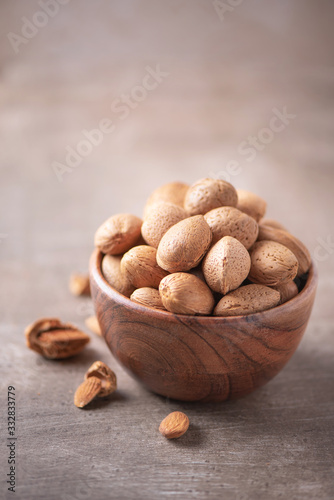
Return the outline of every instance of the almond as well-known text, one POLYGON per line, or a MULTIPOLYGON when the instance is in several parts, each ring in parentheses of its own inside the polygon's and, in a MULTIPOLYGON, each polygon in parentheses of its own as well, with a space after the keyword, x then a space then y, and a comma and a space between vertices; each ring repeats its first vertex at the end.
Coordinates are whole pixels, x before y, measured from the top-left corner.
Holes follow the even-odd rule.
POLYGON ((217 179, 206 178, 198 181, 189 188, 185 196, 184 207, 189 214, 190 215, 206 214, 206 213, 215 208, 223 206, 230 206, 234 207, 237 205, 238 197, 235 188, 229 183, 225 181, 217 179))
POLYGON ((256 240, 258 235, 258 231, 259 231, 257 222, 253 218, 233 207, 219 207, 208 212, 204 217, 212 232, 213 236, 212 243, 216 243, 220 239, 225 236, 232 236, 242 243, 246 249, 250 248, 256 240))
POLYGON ((202 268, 206 281, 211 289, 224 295, 240 286, 243 281, 247 278, 250 268, 250 256, 244 245, 234 238, 230 236, 225 236, 216 243, 209 251, 203 261, 202 268))
POLYGON ((100 379, 96 377, 91 377, 84 381, 77 389, 74 396, 74 403, 78 408, 82 408, 88 405, 100 392, 102 387, 102 383, 100 379))
POLYGON ((160 242, 157 251, 157 261, 160 267, 171 272, 186 271, 197 266, 202 259, 210 245, 212 238, 211 230, 202 215, 198 215, 183 220, 174 225, 165 233, 160 242))
POLYGON ((158 288, 160 282, 168 273, 158 265, 156 257, 157 252, 155 248, 145 245, 140 246, 136 246, 123 255, 121 262, 121 271, 132 285, 137 288, 147 287, 158 288))
POLYGON ((177 205, 169 203, 160 203, 152 207, 144 221, 141 229, 142 235, 146 243, 156 248, 157 248, 162 237, 167 231, 171 227, 175 224, 188 217, 186 211, 181 207, 177 205))
POLYGON ((142 220, 135 216, 130 214, 117 214, 106 220, 97 230, 95 236, 95 246, 100 249, 103 253, 113 255, 118 255, 125 252, 135 245, 141 234, 141 230, 142 220))
POLYGON ((165 437, 169 439, 173 439, 181 437, 188 430, 189 426, 189 420, 187 416, 183 413, 179 411, 171 412, 167 417, 164 418, 159 427, 160 433, 165 437))
POLYGON ((220 300, 214 310, 214 316, 235 316, 255 313, 267 310, 276 306, 280 303, 280 293, 264 285, 250 284, 251 285, 242 286, 226 295, 220 300))
POLYGON ((135 288, 131 283, 126 275, 121 272, 120 264, 121 262, 122 256, 116 256, 104 255, 102 262, 102 273, 105 279, 109 284, 112 287, 117 291, 127 297, 129 297, 135 288))
POLYGON ((27 344, 29 348, 49 359, 62 359, 70 357, 81 352, 90 339, 88 335, 81 331, 75 326, 69 323, 62 323, 59 319, 53 318, 44 318, 34 322, 26 328, 25 333, 27 344))
POLYGON ((240 189, 237 191, 238 199, 237 208, 241 211, 247 214, 252 217, 258 222, 262 219, 266 211, 267 204, 265 200, 264 200, 259 196, 249 191, 240 189))
POLYGON ((90 330, 97 335, 102 336, 102 334, 100 326, 96 316, 93 315, 85 319, 85 323, 88 329, 90 330))
POLYGON ((147 287, 142 287, 144 288, 139 288, 134 291, 130 297, 132 301, 148 307, 151 307, 162 310, 166 310, 163 305, 159 291, 153 288, 147 287))
POLYGON ((108 365, 100 361, 95 361, 90 367, 87 371, 85 375, 85 379, 96 378, 100 379, 101 383, 101 389, 97 395, 100 397, 104 397, 109 395, 114 392, 117 388, 117 378, 115 373, 110 369, 108 365))
POLYGON ((298 262, 294 254, 286 247, 274 241, 263 240, 255 243, 250 251, 251 259, 251 269, 249 274, 249 278, 252 282, 269 286, 275 286, 285 284, 292 280, 296 277, 298 268, 298 262))
POLYGON ((70 277, 69 288, 72 294, 78 296, 90 296, 90 285, 89 276, 85 274, 81 274, 73 273, 70 277))
POLYGON ((293 281, 289 281, 289 282, 283 285, 273 287, 273 290, 274 289, 280 293, 280 297, 281 297, 280 303, 282 304, 290 300, 295 297, 299 293, 298 288, 295 282, 293 281))
POLYGON ((164 307, 169 311, 176 314, 201 315, 209 315, 214 307, 214 299, 211 291, 207 285, 199 278, 189 273, 180 273, 182 272, 169 275, 162 280, 159 287, 159 290, 164 307))
POLYGON ((264 225, 261 224, 259 227, 258 241, 267 240, 274 241, 283 245, 289 249, 296 257, 298 261, 298 276, 305 274, 309 269, 311 265, 311 257, 310 253, 304 244, 297 238, 289 233, 289 232, 264 225))
POLYGON ((164 202, 171 203, 183 207, 184 202, 185 194, 189 187, 189 185, 181 182, 172 182, 159 187, 152 192, 146 203, 144 211, 144 218, 146 218, 149 212, 153 205, 164 202))

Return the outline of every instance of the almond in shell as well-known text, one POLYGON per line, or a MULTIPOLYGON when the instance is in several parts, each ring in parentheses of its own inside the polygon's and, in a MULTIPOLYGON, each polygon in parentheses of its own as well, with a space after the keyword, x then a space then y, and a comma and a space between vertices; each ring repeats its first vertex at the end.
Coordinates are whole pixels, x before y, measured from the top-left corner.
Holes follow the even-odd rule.
POLYGON ((234 238, 230 236, 225 236, 216 243, 209 251, 203 261, 202 268, 204 275, 206 281, 212 290, 221 293, 225 295, 230 291, 238 288, 247 277, 249 272, 251 263, 249 254, 244 245, 234 238))
POLYGON ((275 286, 285 284, 292 280, 296 277, 298 269, 298 262, 294 254, 286 247, 274 241, 264 240, 254 244, 250 251, 251 259, 251 267, 249 275, 249 279, 254 283, 261 284, 268 286, 275 286))
POLYGON ((176 314, 201 315, 209 315, 214 307, 214 298, 210 289, 201 279, 189 273, 180 273, 171 274, 164 278, 160 283, 159 290, 163 305, 169 311, 176 314))
POLYGON ((237 193, 234 187, 228 182, 218 179, 205 178, 198 181, 189 188, 185 196, 184 207, 189 214, 190 215, 206 214, 206 213, 215 208, 222 206, 230 206, 234 207, 237 205, 238 199, 237 193))
POLYGON ((160 267, 171 272, 187 271, 192 268, 197 266, 202 259, 209 247, 212 239, 212 233, 202 214, 191 217, 187 218, 179 222, 173 226, 165 233, 160 242, 157 251, 157 261, 160 267))
POLYGON ((226 295, 220 300, 214 310, 214 316, 234 316, 252 314, 270 309, 276 306, 280 303, 280 293, 273 289, 263 285, 253 284, 242 286, 226 295))
POLYGON ((219 207, 208 212, 204 217, 210 228, 213 234, 213 238, 212 243, 216 243, 220 239, 225 236, 232 236, 242 243, 246 249, 250 248, 256 240, 258 235, 258 225, 254 218, 253 218, 233 207, 219 207))

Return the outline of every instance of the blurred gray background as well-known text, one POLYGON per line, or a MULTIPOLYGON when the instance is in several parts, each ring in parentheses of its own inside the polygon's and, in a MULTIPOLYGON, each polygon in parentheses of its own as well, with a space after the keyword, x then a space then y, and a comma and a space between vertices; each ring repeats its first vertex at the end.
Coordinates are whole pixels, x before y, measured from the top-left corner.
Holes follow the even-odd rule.
POLYGON ((333 377, 334 208, 333 133, 334 129, 333 2, 302 0, 151 1, 2 0, 0 6, 1 45, 0 114, 1 223, 0 228, 2 334, 7 346, 3 355, 4 383, 19 386, 21 434, 19 498, 43 498, 51 483, 50 498, 61 498, 65 491, 80 499, 75 489, 90 469, 84 458, 82 437, 74 431, 80 426, 100 471, 98 498, 137 498, 174 497, 223 498, 333 498, 333 441, 329 438, 333 415, 333 377), (91 309, 90 302, 71 297, 66 286, 71 271, 86 271, 97 226, 117 211, 141 214, 147 195, 158 185, 175 180, 190 182, 209 175, 230 180, 236 187, 250 189, 268 200, 268 216, 278 219, 307 244, 320 270, 318 295, 309 328, 295 357, 281 374, 264 389, 240 402, 210 407, 210 419, 204 419, 208 410, 195 405, 175 405, 200 422, 201 438, 190 432, 186 447, 168 447, 155 432, 159 422, 174 405, 147 393, 114 363, 101 339, 93 338, 90 354, 76 364, 54 364, 39 360, 24 347, 23 328, 38 317, 54 315, 81 325, 91 309), (72 408, 73 392, 88 364, 99 357, 115 367, 129 401, 119 400, 94 412, 95 428, 87 413, 72 408), (107 118, 110 131, 95 135, 96 145, 87 146, 85 132, 94 130, 107 118), (66 161, 67 151, 80 150, 75 167, 66 161), (244 431, 235 430, 232 421, 245 414, 244 431), (133 416, 140 422, 151 422, 140 427, 141 452, 133 416), (106 419, 117 427, 120 437, 106 430, 106 419), (272 117, 281 113, 288 115, 282 127, 272 117), (178 467, 172 461, 188 464, 176 482, 178 467), (42 438, 43 460, 34 447, 42 438), (278 442, 283 446, 276 457, 271 456, 278 442), (100 443, 110 446, 100 457, 100 443), (115 457, 108 455, 116 438, 115 457), (161 70, 157 80, 146 75, 161 70), (229 433, 229 445, 219 436, 229 433), (72 441, 66 433, 73 424, 72 441), (148 468, 134 467, 138 460, 148 468), (65 479, 58 484, 53 475, 65 479), (60 163, 66 171, 59 175, 60 163))

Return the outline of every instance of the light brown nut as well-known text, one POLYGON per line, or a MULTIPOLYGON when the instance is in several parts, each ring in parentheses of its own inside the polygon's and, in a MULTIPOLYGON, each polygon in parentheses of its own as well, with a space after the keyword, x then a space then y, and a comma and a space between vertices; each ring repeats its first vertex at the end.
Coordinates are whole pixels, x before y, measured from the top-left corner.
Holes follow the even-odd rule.
POLYGON ((181 437, 188 430, 189 426, 189 420, 187 416, 182 412, 176 411, 171 413, 166 417, 164 418, 159 427, 160 433, 165 437, 169 439, 173 439, 181 437))
POLYGON ((106 220, 98 229, 95 234, 95 246, 100 249, 103 253, 111 255, 118 255, 125 252, 135 245, 139 238, 141 233, 142 220, 135 216, 130 214, 117 214, 106 220))
POLYGON ((212 238, 211 230, 202 215, 198 215, 183 220, 174 225, 165 233, 160 242, 157 251, 157 261, 160 267, 171 272, 186 271, 197 266, 202 259, 210 245, 212 238))
POLYGON ((80 384, 75 393, 74 398, 74 404, 79 408, 83 408, 89 404, 99 393, 102 387, 102 383, 100 379, 96 377, 91 377, 80 384))
POLYGON ((159 187, 152 192, 146 203, 144 211, 144 219, 147 216, 152 206, 158 203, 165 202, 174 204, 183 207, 185 194, 189 187, 189 185, 181 182, 172 182, 159 187))
POLYGON ((100 326, 96 316, 92 315, 94 316, 89 316, 89 317, 85 319, 85 323, 88 329, 90 330, 97 335, 102 336, 102 334, 100 326))
POLYGON ((261 225, 263 225, 268 226, 273 228, 282 230, 287 231, 287 230, 281 223, 274 219, 265 218, 260 221, 261 225))
POLYGON ((252 284, 248 285, 242 286, 226 295, 220 300, 214 310, 214 316, 234 316, 251 314, 267 310, 277 306, 280 302, 280 294, 275 290, 266 286, 257 284, 252 284))
POLYGON ((76 296, 90 296, 90 284, 89 277, 88 275, 82 274, 73 273, 70 277, 69 288, 72 294, 76 296))
POLYGON ((210 228, 213 234, 212 243, 215 243, 224 236, 232 236, 242 243, 246 249, 250 248, 256 240, 258 235, 258 224, 253 218, 237 209, 233 207, 219 207, 208 212, 204 217, 210 228))
POLYGON ((142 287, 144 288, 139 288, 134 291, 130 297, 131 300, 144 306, 151 307, 162 310, 166 310, 162 302, 159 291, 156 289, 148 287, 142 287))
POLYGON ((129 297, 135 288, 131 283, 126 275, 124 275, 121 271, 120 265, 122 256, 116 256, 104 255, 102 262, 102 273, 107 282, 116 290, 127 297, 129 297))
POLYGON ((298 262, 294 254, 286 247, 274 241, 265 240, 255 243, 250 251, 251 259, 251 267, 249 275, 249 279, 254 283, 261 284, 268 286, 275 286, 285 284, 292 280, 296 277, 298 268, 298 262))
POLYGON ((249 191, 240 189, 237 191, 238 197, 238 201, 237 208, 243 212, 254 218, 258 223, 265 214, 267 205, 266 201, 259 196, 249 191))
POLYGON ((248 252, 244 246, 236 239, 230 236, 225 236, 216 243, 209 251, 203 261, 202 268, 206 281, 213 291, 222 293, 224 295, 240 286, 243 281, 247 278, 250 268, 250 257, 248 252))
POLYGON ((269 240, 274 241, 283 245, 289 249, 296 257, 298 261, 298 276, 305 274, 309 269, 311 265, 311 257, 310 253, 304 244, 297 238, 286 231, 274 228, 260 224, 259 229, 258 241, 269 240))
POLYGON ((222 206, 230 206, 234 207, 237 205, 238 197, 235 188, 228 182, 218 179, 205 178, 198 181, 189 188, 185 196, 184 207, 189 214, 190 215, 206 214, 206 213, 215 208, 222 206))
POLYGON ((281 298, 280 303, 282 304, 290 300, 296 296, 297 296, 299 292, 296 283, 293 281, 291 281, 287 283, 286 284, 274 287, 272 288, 274 289, 280 293, 281 298))
POLYGON ((59 319, 53 318, 44 318, 36 321, 25 329, 26 342, 29 348, 49 359, 62 359, 70 357, 81 352, 90 339, 90 337, 70 323, 62 323, 59 319))
POLYGON ((171 227, 175 224, 188 217, 187 213, 184 208, 174 204, 168 203, 160 203, 153 206, 145 218, 141 229, 142 235, 146 243, 156 248, 157 248, 162 237, 167 231, 171 227))
POLYGON ((162 280, 159 287, 159 291, 161 296, 162 302, 166 309, 171 312, 177 314, 200 315, 209 315, 214 307, 214 299, 211 291, 207 285, 199 278, 189 273, 180 273, 182 272, 169 275, 162 280))
POLYGON ((104 397, 109 395, 114 392, 117 388, 117 378, 115 373, 110 369, 108 365, 100 361, 95 361, 90 367, 87 371, 85 375, 86 380, 92 377, 100 379, 101 383, 101 389, 97 395, 100 397, 104 397))
POLYGON ((123 255, 121 262, 121 271, 135 288, 147 287, 158 288, 160 282, 168 273, 157 264, 156 255, 157 252, 155 248, 145 245, 134 247, 123 255))

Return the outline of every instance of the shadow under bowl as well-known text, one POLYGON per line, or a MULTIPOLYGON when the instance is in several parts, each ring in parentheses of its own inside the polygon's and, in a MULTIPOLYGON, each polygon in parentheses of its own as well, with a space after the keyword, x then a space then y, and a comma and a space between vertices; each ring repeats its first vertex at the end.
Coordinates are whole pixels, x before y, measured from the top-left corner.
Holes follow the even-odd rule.
POLYGON ((170 313, 137 304, 118 292, 109 285, 102 275, 101 266, 103 254, 95 250, 90 261, 90 278, 92 297, 102 333, 109 348, 114 356, 130 374, 139 380, 148 388, 158 394, 178 400, 216 402, 247 395, 270 380, 284 367, 295 351, 305 331, 311 312, 315 297, 317 282, 317 273, 313 263, 304 287, 296 297, 286 303, 266 311, 248 315, 231 317, 191 316, 170 313))

